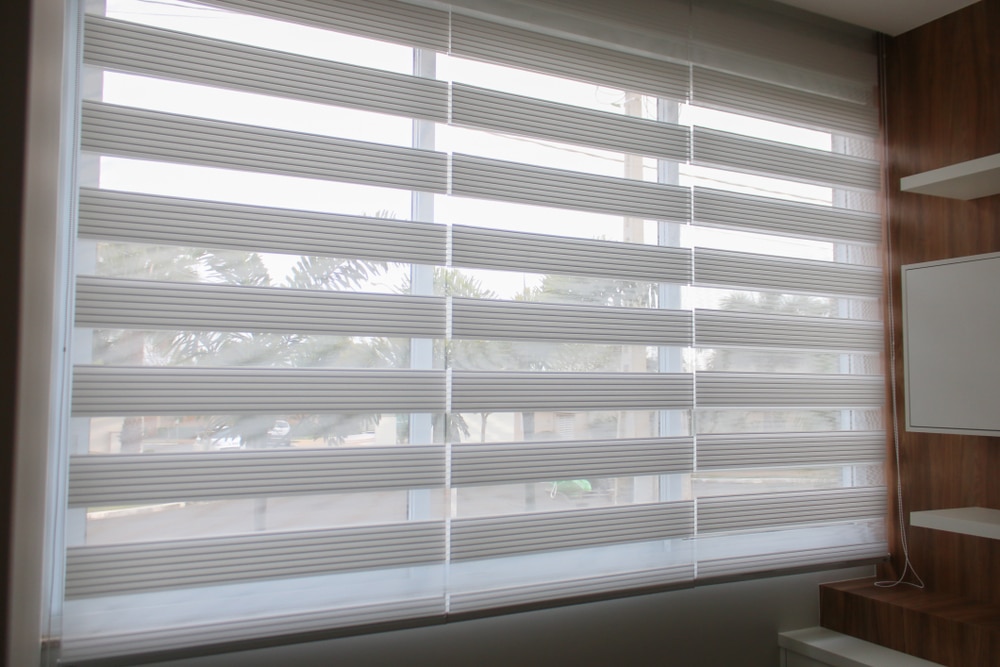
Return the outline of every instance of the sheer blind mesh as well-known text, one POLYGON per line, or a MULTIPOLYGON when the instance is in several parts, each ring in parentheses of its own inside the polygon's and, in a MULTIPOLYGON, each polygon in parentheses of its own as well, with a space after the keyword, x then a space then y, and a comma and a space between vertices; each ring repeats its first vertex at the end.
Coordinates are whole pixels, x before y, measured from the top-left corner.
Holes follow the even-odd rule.
POLYGON ((448 9, 397 1, 91 1, 83 28, 72 394, 69 419, 65 570, 60 585, 63 658, 76 660, 491 609, 764 571, 875 558, 885 553, 882 486, 872 486, 882 458, 877 188, 872 50, 868 36, 802 14, 742 3, 630 3, 467 0, 448 9), (797 57, 810 49, 850 58, 797 57))

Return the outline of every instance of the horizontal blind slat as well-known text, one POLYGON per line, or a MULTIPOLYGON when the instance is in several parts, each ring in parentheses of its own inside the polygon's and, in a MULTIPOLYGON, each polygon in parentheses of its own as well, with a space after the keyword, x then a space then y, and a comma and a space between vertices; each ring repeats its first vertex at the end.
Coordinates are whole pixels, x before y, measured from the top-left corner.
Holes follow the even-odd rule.
POLYGON ((568 579, 541 582, 527 586, 507 586, 487 590, 454 592, 449 597, 449 608, 454 613, 479 610, 486 607, 495 608, 570 597, 576 597, 606 593, 620 593, 627 590, 689 581, 694 579, 694 569, 691 563, 671 567, 605 574, 594 577, 575 577, 568 579))
POLYGON ((587 441, 469 444, 454 445, 452 449, 452 486, 467 486, 581 478, 589 476, 610 477, 633 475, 654 475, 690 471, 693 460, 693 440, 687 437, 587 441))
POLYGON ((649 58, 513 27, 455 13, 452 22, 451 54, 458 56, 532 70, 560 77, 599 84, 628 91, 681 100, 687 99, 688 85, 688 67, 664 60, 649 58))
POLYGON ((344 627, 439 616, 444 608, 444 594, 437 596, 417 596, 376 603, 359 602, 358 604, 292 613, 271 613, 265 616, 243 617, 236 620, 225 620, 161 627, 130 632, 121 632, 68 636, 62 637, 61 652, 66 660, 81 660, 133 655, 173 649, 217 645, 221 636, 233 641, 250 640, 344 627))
POLYGON ((619 177, 602 176, 560 169, 530 165, 456 153, 452 159, 452 194, 457 196, 489 199, 535 205, 663 220, 687 220, 690 212, 690 191, 686 188, 619 177))
POLYGON ((131 545, 70 547, 67 551, 66 582, 66 599, 123 593, 204 586, 222 583, 302 576, 354 570, 400 567, 442 562, 444 558, 444 524, 439 522, 410 522, 406 523, 298 532, 142 543, 131 545))
POLYGON ((452 301, 452 337, 457 338, 492 340, 541 340, 595 343, 609 343, 687 346, 691 340, 691 318, 688 312, 657 309, 594 307, 488 300, 454 297, 452 301))
POLYGON ((700 248, 695 248, 694 253, 694 284, 701 286, 823 295, 839 295, 875 298, 882 295, 882 270, 876 267, 816 260, 792 259, 759 254, 700 248))
POLYGON ((85 30, 84 62, 107 69, 248 92, 443 122, 448 119, 448 87, 446 82, 395 73, 371 68, 337 63, 274 50, 222 41, 100 17, 87 16, 85 30))
POLYGON ((687 249, 576 238, 456 225, 452 227, 452 262, 453 266, 542 273, 551 273, 633 280, 643 280, 687 284, 691 282, 691 251, 687 249))
POLYGON ((696 126, 693 131, 692 163, 696 165, 728 169, 769 177, 778 178, 830 187, 839 186, 855 189, 877 191, 880 186, 879 164, 874 161, 816 149, 800 147, 780 142, 762 139, 696 126))
POLYGON ((279 4, 269 0, 199 0, 200 4, 297 24, 338 31, 365 37, 445 52, 449 42, 448 12, 392 0, 338 0, 332 3, 327 0, 283 0, 279 4))
POLYGON ((881 323, 840 318, 827 318, 764 314, 717 310, 697 309, 695 313, 696 347, 746 347, 823 350, 841 350, 879 352, 882 348, 884 332, 881 323))
POLYGON ((169 162, 209 167, 436 192, 445 192, 447 179, 447 155, 429 150, 393 146, 199 118, 88 101, 84 101, 82 113, 81 150, 103 155, 169 162))
POLYGON ((700 106, 809 128, 875 138, 878 134, 878 119, 874 105, 822 95, 782 85, 778 85, 694 65, 692 69, 692 104, 700 106))
POLYGON ((697 568, 699 577, 703 579, 745 575, 756 572, 783 570, 826 564, 844 564, 859 561, 873 561, 884 560, 888 554, 888 546, 885 541, 866 541, 866 535, 860 534, 853 537, 858 542, 850 544, 825 545, 821 548, 807 549, 782 548, 725 558, 699 559, 697 568))
POLYGON ((700 187, 694 187, 693 192, 693 222, 699 225, 801 238, 869 244, 878 244, 881 240, 881 220, 878 214, 806 203, 788 202, 766 197, 700 187))
POLYGON ((834 432, 698 434, 697 439, 697 470, 715 470, 810 465, 847 464, 880 462, 884 456, 885 434, 881 431, 838 431, 834 432))
POLYGON ((822 408, 877 407, 884 403, 884 382, 881 376, 818 374, 731 373, 709 371, 699 373, 696 385, 696 405, 702 408, 822 408))
POLYGON ((682 409, 691 407, 693 384, 692 376, 685 374, 643 373, 478 372, 477 371, 452 371, 452 410, 456 412, 529 411, 552 410, 682 409))
POLYGON ((74 507, 155 502, 164 502, 351 492, 379 490, 429 488, 443 485, 445 469, 444 449, 440 446, 408 445, 404 447, 371 447, 324 450, 212 452, 188 454, 118 454, 111 456, 76 455, 71 457, 69 479, 69 504, 74 507))
POLYGON ((98 328, 234 331, 356 336, 403 336, 444 337, 446 329, 446 303, 443 297, 354 293, 283 288, 146 281, 81 276, 77 280, 76 307, 76 326, 98 328))
POLYGON ((267 414, 381 412, 443 412, 445 404, 445 372, 430 370, 367 370, 206 367, 113 367, 78 365, 73 369, 72 414, 76 416, 214 415, 255 412, 267 414))
POLYGON ((678 502, 666 504, 634 505, 619 507, 482 518, 456 519, 452 521, 451 536, 451 558, 456 561, 571 549, 602 545, 659 540, 691 536, 693 528, 692 502, 678 502))
POLYGON ((849 521, 858 519, 883 517, 886 511, 886 490, 882 488, 856 487, 858 488, 817 491, 700 498, 697 502, 697 523, 699 534, 706 533, 821 522, 849 521))
POLYGON ((78 234, 84 238, 239 250, 344 257, 443 265, 446 259, 446 226, 438 224, 331 214, 296 210, 82 188, 80 192, 78 234))
POLYGON ((461 126, 485 129, 587 146, 634 155, 643 155, 685 162, 689 159, 689 130, 678 125, 598 111, 455 83, 452 88, 452 123, 461 126))

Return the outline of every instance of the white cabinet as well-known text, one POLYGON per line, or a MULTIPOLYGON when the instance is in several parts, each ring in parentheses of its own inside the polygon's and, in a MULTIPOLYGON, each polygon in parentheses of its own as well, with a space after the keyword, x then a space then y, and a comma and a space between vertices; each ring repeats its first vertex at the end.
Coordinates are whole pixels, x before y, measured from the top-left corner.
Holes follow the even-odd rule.
POLYGON ((905 406, 905 429, 912 431, 982 435, 1000 435, 1000 252, 902 266, 905 406))

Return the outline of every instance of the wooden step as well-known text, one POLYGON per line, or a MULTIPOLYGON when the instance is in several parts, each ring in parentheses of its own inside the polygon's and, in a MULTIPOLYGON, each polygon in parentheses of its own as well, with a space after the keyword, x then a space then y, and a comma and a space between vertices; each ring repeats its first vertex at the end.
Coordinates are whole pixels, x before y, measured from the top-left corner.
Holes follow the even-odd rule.
POLYGON ((1000 663, 1000 605, 987 603, 956 595, 919 589, 903 585, 892 588, 874 587, 874 579, 862 579, 822 585, 820 589, 820 620, 822 627, 950 667, 997 667, 1000 663))
POLYGON ((935 663, 821 627, 814 627, 779 634, 779 646, 784 650, 782 666, 794 667, 797 663, 822 665, 832 667, 940 667, 939 663, 935 663), (802 656, 810 660, 799 660, 797 656, 802 656))

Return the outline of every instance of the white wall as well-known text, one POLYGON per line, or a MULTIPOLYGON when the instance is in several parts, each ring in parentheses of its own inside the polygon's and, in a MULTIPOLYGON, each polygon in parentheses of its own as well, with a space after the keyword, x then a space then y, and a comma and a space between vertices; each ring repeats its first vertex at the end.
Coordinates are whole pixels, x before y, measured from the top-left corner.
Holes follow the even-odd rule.
POLYGON ((270 667, 281 665, 312 667, 394 666, 419 667, 522 667, 540 665, 551 667, 620 667, 627 666, 688 667, 778 667, 777 632, 818 625, 818 584, 825 582, 871 576, 871 568, 847 569, 715 585, 670 592, 433 626, 255 651, 156 663, 154 667, 270 667))

